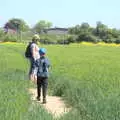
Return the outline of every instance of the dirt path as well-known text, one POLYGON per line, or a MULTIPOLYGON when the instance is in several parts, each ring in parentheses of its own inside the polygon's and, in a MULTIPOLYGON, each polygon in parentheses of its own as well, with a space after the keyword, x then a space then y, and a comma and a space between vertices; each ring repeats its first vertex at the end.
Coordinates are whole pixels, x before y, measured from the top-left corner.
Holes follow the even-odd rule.
POLYGON ((60 97, 54 96, 47 96, 47 103, 46 104, 42 104, 42 103, 37 101, 36 98, 37 94, 36 93, 36 89, 29 89, 29 91, 31 95, 31 100, 35 101, 39 103, 41 104, 39 105, 43 105, 43 106, 48 112, 52 113, 54 117, 58 117, 64 114, 65 113, 70 112, 68 111, 71 109, 66 107, 64 102, 60 97))

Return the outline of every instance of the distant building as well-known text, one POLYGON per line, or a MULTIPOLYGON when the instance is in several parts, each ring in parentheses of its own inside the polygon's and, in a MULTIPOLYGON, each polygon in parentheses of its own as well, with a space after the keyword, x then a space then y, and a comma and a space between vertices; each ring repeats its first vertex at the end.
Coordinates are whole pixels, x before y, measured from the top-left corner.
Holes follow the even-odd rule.
POLYGON ((60 28, 54 27, 56 28, 50 28, 45 30, 46 33, 49 34, 68 34, 68 28, 60 28))
POLYGON ((9 23, 6 23, 3 29, 4 29, 5 33, 16 34, 17 32, 17 31, 14 26, 9 23))
POLYGON ((4 30, 6 33, 15 34, 17 33, 16 30, 12 29, 4 29, 4 30))

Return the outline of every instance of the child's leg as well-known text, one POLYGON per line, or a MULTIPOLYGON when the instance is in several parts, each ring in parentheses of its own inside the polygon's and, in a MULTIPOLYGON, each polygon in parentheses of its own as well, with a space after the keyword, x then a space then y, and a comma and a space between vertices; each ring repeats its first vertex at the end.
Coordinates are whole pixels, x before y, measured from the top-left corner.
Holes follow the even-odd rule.
POLYGON ((39 77, 37 77, 37 99, 40 99, 41 93, 41 78, 39 77))
POLYGON ((47 90, 48 82, 48 78, 43 78, 42 82, 43 82, 42 86, 43 84, 43 92, 42 90, 43 94, 43 103, 46 103, 47 90))

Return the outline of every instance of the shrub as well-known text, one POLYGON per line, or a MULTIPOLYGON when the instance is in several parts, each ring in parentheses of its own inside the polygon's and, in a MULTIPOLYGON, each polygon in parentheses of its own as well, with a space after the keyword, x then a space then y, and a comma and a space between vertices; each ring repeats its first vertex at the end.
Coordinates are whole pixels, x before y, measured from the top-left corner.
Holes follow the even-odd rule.
POLYGON ((79 35, 76 41, 78 42, 87 41, 85 42, 90 42, 97 43, 101 41, 102 40, 93 35, 88 33, 89 34, 83 33, 79 35))
POLYGON ((0 40, 2 40, 4 36, 4 32, 1 28, 0 30, 0 40))
POLYGON ((69 44, 70 42, 66 39, 64 40, 58 40, 57 43, 60 44, 69 44))
POLYGON ((12 42, 17 42, 18 41, 17 36, 8 34, 4 36, 3 41, 5 42, 9 42, 7 41, 12 42))
POLYGON ((116 43, 116 39, 115 38, 111 38, 109 39, 104 39, 102 40, 106 43, 116 43))
POLYGON ((69 36, 67 40, 68 40, 69 43, 75 43, 78 37, 79 36, 73 35, 75 36, 69 36))
POLYGON ((116 44, 120 44, 120 38, 117 38, 115 42, 116 44))

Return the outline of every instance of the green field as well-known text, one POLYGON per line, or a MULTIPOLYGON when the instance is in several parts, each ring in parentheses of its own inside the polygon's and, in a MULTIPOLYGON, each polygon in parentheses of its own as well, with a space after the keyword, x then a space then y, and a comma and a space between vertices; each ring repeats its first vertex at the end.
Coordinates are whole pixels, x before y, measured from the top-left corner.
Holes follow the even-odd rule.
MULTIPOLYGON (((94 45, 95 46, 77 45, 61 46, 53 45, 43 46, 47 48, 48 54, 47 54, 50 60, 52 65, 50 75, 49 84, 49 88, 50 94, 61 96, 63 97, 68 105, 72 106, 72 111, 58 119, 61 120, 120 120, 120 79, 119 81, 120 75, 120 48, 118 47, 94 45)), ((28 69, 28 61, 24 57, 25 45, 21 44, 0 44, 0 55, 1 53, 0 62, 0 94, 1 92, 0 99, 0 116, 1 120, 44 120, 52 120, 54 119, 51 114, 47 113, 44 109, 36 104, 31 104, 30 96, 27 89, 34 85, 29 82, 27 77, 28 69)))

